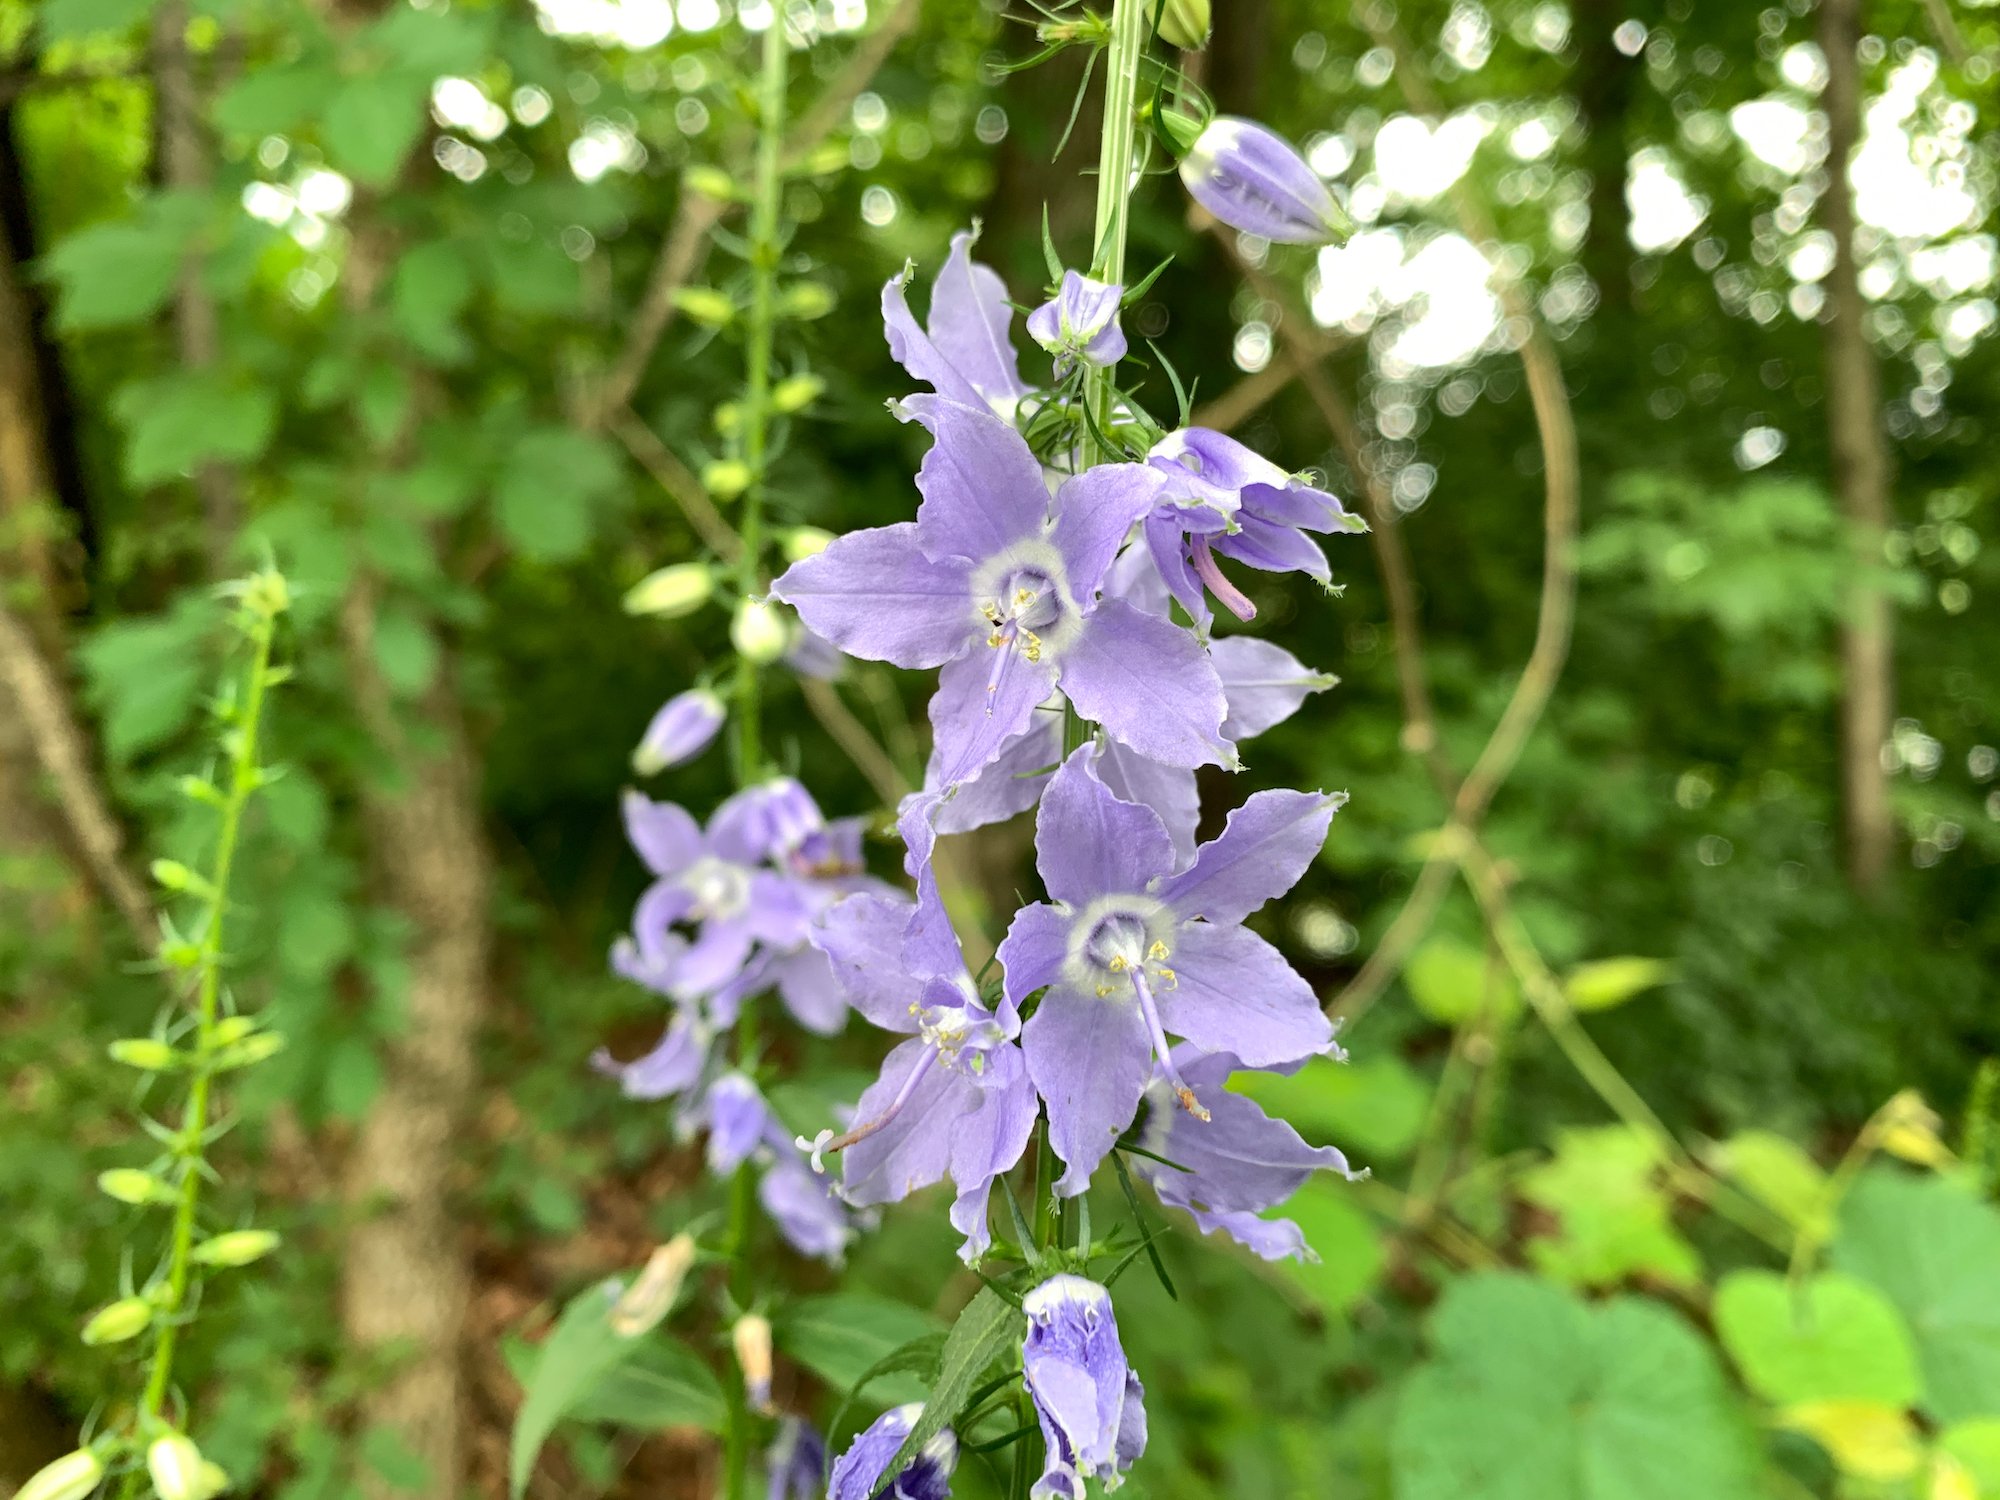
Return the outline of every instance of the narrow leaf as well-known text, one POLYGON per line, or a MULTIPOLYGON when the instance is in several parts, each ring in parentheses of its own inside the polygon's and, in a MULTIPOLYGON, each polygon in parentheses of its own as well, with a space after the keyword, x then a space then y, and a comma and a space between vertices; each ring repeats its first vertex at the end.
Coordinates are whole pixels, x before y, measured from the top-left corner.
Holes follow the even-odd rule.
POLYGON ((988 1287, 983 1287, 966 1307, 946 1339, 935 1384, 919 1418, 899 1450, 881 1472, 892 1482, 932 1437, 951 1424, 965 1408, 974 1385, 996 1358, 1025 1340, 1025 1316, 988 1287))

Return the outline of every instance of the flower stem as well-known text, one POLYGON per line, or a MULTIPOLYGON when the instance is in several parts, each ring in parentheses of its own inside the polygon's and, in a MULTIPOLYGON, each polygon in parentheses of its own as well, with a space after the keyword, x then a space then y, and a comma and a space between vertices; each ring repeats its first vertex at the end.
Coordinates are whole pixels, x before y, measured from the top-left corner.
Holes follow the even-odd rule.
MULTIPOLYGON (((1148 7, 1144 0, 1114 0, 1107 60, 1092 269, 1092 279, 1116 285, 1124 283, 1130 189, 1136 146, 1136 107, 1139 67, 1148 40, 1148 7)), ((1090 369, 1084 395, 1096 432, 1085 431, 1086 459, 1095 463, 1114 456, 1103 452, 1095 433, 1109 433, 1116 401, 1115 366, 1090 369)))
POLYGON ((208 1128, 220 991, 223 931, 228 889, 245 806, 263 781, 258 761, 258 739, 276 620, 283 595, 254 579, 246 602, 252 658, 246 677, 242 702, 222 740, 230 755, 230 772, 206 897, 207 909, 194 965, 197 1030, 192 1080, 174 1148, 180 1173, 163 1300, 159 1303, 152 1360, 141 1403, 143 1424, 160 1418, 171 1382, 182 1308, 188 1293, 201 1186, 203 1145, 208 1128))
MULTIPOLYGON (((752 296, 746 335, 746 377, 742 406, 743 454, 751 476, 738 529, 742 544, 737 585, 745 599, 761 595, 765 586, 761 563, 764 545, 763 506, 767 491, 768 440, 771 416, 770 392, 777 277, 782 247, 780 235, 781 163, 786 112, 789 52, 782 15, 774 4, 764 35, 758 91, 759 131, 750 219, 749 243, 752 296)), ((760 682, 756 663, 741 661, 734 696, 738 779, 746 784, 759 776, 762 760, 759 730, 760 682)))

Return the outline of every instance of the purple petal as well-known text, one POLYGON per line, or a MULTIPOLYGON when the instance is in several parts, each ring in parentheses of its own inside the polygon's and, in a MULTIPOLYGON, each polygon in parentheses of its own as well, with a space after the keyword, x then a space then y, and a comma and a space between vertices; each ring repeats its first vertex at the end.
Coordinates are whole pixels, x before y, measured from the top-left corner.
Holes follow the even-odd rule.
POLYGON ((886 282, 880 295, 885 332, 893 358, 913 377, 933 387, 941 396, 953 401, 984 407, 984 396, 917 324, 907 305, 906 290, 915 268, 907 264, 902 273, 886 282))
POLYGON ((1150 1112, 1143 1137, 1147 1149, 1189 1170, 1180 1172, 1141 1158, 1140 1171, 1152 1182, 1162 1201, 1187 1210, 1197 1206, 1211 1211, 1257 1213, 1288 1200, 1317 1169, 1352 1176, 1345 1156, 1334 1147, 1311 1148, 1287 1122, 1270 1118, 1254 1101, 1228 1090, 1226 1082, 1239 1063, 1232 1054, 1202 1055, 1185 1043, 1174 1051, 1180 1074, 1211 1117, 1204 1122, 1178 1107, 1165 1071, 1157 1072, 1148 1092, 1150 1112))
POLYGON ((1258 792, 1229 814, 1223 833, 1200 848, 1191 867, 1167 883, 1159 893, 1184 922, 1201 915, 1213 923, 1238 924, 1263 905, 1293 887, 1323 847, 1334 811, 1346 801, 1345 794, 1306 793, 1284 789, 1258 792))
POLYGON ((851 655, 913 668, 938 666, 961 654, 984 625, 972 606, 970 563, 959 557, 933 561, 919 545, 917 523, 906 522, 840 536, 824 551, 791 566, 772 586, 772 595, 793 606, 809 627, 851 655))
POLYGON ((1216 551, 1257 569, 1269 572, 1302 572, 1324 583, 1330 578, 1330 569, 1320 545, 1302 532, 1246 515, 1239 516, 1239 531, 1215 537, 1212 543, 1216 551))
MULTIPOLYGON (((1122 599, 1146 613, 1164 617, 1169 615, 1169 592, 1150 547, 1151 523, 1149 519, 1145 539, 1126 548, 1116 559, 1106 574, 1103 587, 1106 594, 1122 599)), ((1173 528, 1169 524, 1166 535, 1174 537, 1173 528)))
POLYGON ((1303 1262, 1314 1262, 1319 1259, 1307 1243, 1297 1222, 1287 1219, 1266 1220, 1255 1214, 1240 1211, 1216 1213, 1189 1206, 1188 1211, 1203 1234, 1220 1230, 1267 1262, 1287 1258, 1303 1262))
POLYGON ((858 1207, 899 1201, 912 1192, 942 1180, 951 1164, 953 1131, 961 1117, 981 1105, 978 1085, 955 1071, 937 1064, 935 1046, 921 1038, 910 1038, 891 1050, 876 1081, 862 1095, 855 1114, 857 1124, 872 1121, 886 1113, 918 1066, 924 1070, 900 1110, 889 1123, 842 1152, 842 1193, 847 1202, 858 1207))
MULTIPOLYGON (((1054 766, 1061 760, 1061 707, 1051 710, 1046 703, 1037 707, 1026 730, 1003 746, 996 759, 940 804, 933 824, 939 834, 963 833, 1011 817, 1037 804, 1054 766)), ((926 778, 927 786, 936 786, 938 760, 934 751, 926 778)))
POLYGON ((949 1480, 958 1459, 958 1446, 951 1428, 943 1429, 885 1489, 882 1483, 885 1469, 915 1425, 923 1404, 912 1403, 888 1411, 857 1437, 835 1465, 829 1480, 828 1500, 949 1500, 949 1480))
POLYGON ((1035 1013, 1023 1026, 1022 1046, 1031 1078, 1046 1104, 1052 1144, 1068 1168, 1054 1189, 1064 1197, 1084 1192, 1093 1171, 1133 1119, 1151 1074, 1153 1049, 1136 999, 1126 992, 1100 997, 1093 992, 1059 983, 1048 989, 1035 1013))
POLYGON ((779 948, 794 948, 806 942, 810 923, 822 903, 818 893, 806 882, 760 869, 752 875, 749 885, 749 901, 742 917, 746 929, 758 940, 779 948))
POLYGON ((1061 654, 1061 686, 1080 713, 1144 756, 1166 764, 1190 767, 1211 763, 1232 767, 1238 763, 1235 749, 1219 732, 1227 710, 1220 683, 1202 648, 1189 633, 1116 599, 1104 598, 1086 619, 1076 640, 1061 654))
POLYGON ((1018 374, 1017 356, 1008 334, 1013 313, 1005 283, 992 269, 971 259, 970 252, 977 232, 960 231, 952 236, 949 257, 933 283, 927 328, 931 342, 990 404, 1007 405, 1030 392, 1018 374))
POLYGON ((759 1200, 786 1240, 800 1253, 837 1263, 854 1232, 840 1203, 833 1197, 830 1183, 813 1173, 809 1165, 793 1152, 781 1153, 763 1175, 758 1185, 759 1200))
POLYGON ((1003 970, 1005 995, 1009 1001, 1018 1006, 1037 990, 1054 983, 1060 976, 1066 957, 1071 921, 1053 906, 1038 902, 1018 909, 996 954, 1003 970))
POLYGON ((841 677, 846 665, 846 658, 834 645, 801 623, 786 649, 783 660, 798 674, 831 683, 841 677))
POLYGON ((655 801, 636 791, 628 790, 620 802, 628 839, 651 871, 662 876, 677 874, 699 857, 703 850, 701 831, 693 816, 675 804, 655 801))
POLYGON ((771 1117, 762 1095, 751 1080, 741 1073, 730 1073, 716 1080, 709 1088, 695 1117, 708 1128, 707 1164, 720 1177, 733 1172, 764 1139, 771 1117))
POLYGON ((631 758, 635 774, 649 776, 694 759, 714 740, 726 718, 725 706, 716 694, 702 687, 673 696, 652 718, 631 758))
POLYGON ((1341 221, 1339 211, 1321 178, 1285 139, 1251 120, 1218 116, 1207 126, 1180 164, 1180 174, 1190 194, 1224 224, 1274 242, 1324 244, 1336 237, 1341 221))
POLYGON ((1115 1486, 1121 1447, 1119 1439, 1127 1404, 1130 1369, 1121 1344, 1109 1292, 1085 1277, 1064 1274, 1051 1277, 1022 1300, 1029 1327, 1023 1350, 1023 1375, 1044 1424, 1060 1434, 1060 1460, 1073 1466, 1079 1477, 1101 1476, 1115 1486))
POLYGON ((683 999, 708 994, 736 977, 748 958, 754 939, 746 924, 739 920, 712 920, 705 923, 684 956, 676 977, 676 991, 683 999))
POLYGON ((1158 473, 1143 464, 1101 464, 1065 481, 1056 494, 1058 517, 1051 539, 1065 560, 1071 594, 1081 602, 1095 593, 1133 525, 1152 511, 1162 481, 1158 473))
POLYGON ((1044 794, 1036 832, 1037 866, 1053 899, 1078 908, 1107 893, 1145 891, 1151 881, 1174 870, 1175 858, 1171 840, 1158 815, 1150 807, 1120 800, 1097 778, 1089 746, 1074 751, 1055 774, 1044 794))
POLYGON ((685 955, 687 942, 671 931, 671 926, 685 915, 693 903, 693 895, 678 881, 662 878, 648 887, 635 908, 633 926, 638 952, 647 968, 663 976, 670 961, 676 966, 685 955))
POLYGON ((811 943, 830 960, 830 970, 851 1005, 876 1027, 899 1032, 913 1032, 918 1028, 910 1008, 921 1000, 923 982, 903 969, 902 948, 912 906, 906 901, 863 894, 848 897, 832 905, 818 920, 809 934, 811 943))
MULTIPOLYGON (((1020 433, 981 404, 977 409, 919 395, 903 403, 937 438, 921 465, 916 481, 923 498, 915 524, 922 551, 934 558, 990 559, 1018 542, 1040 535, 1050 500, 1040 466, 1020 433)), ((847 649, 839 637, 822 631, 847 649)))
POLYGON ((1178 928, 1169 962, 1178 978, 1177 986, 1157 996, 1164 1029, 1209 1052, 1232 1052, 1251 1068, 1291 1062, 1327 1049, 1334 1034, 1312 991, 1267 941, 1242 927, 1193 922, 1178 928))
POLYGON ((1247 635, 1232 635, 1215 640, 1211 646, 1211 660, 1222 684, 1229 712, 1221 731, 1235 742, 1253 738, 1289 718, 1302 705, 1306 697, 1337 684, 1337 677, 1311 672, 1286 651, 1272 643, 1247 635))
POLYGON ((787 1416, 781 1422, 778 1437, 767 1452, 766 1465, 769 1477, 767 1500, 820 1500, 824 1492, 827 1454, 824 1439, 811 1424, 793 1416, 787 1416))
POLYGON ((646 1101, 667 1098, 691 1088, 698 1081, 707 1058, 708 1041, 684 1014, 676 1014, 659 1043, 647 1054, 627 1064, 618 1064, 602 1049, 593 1055, 592 1064, 601 1072, 618 1079, 625 1096, 646 1101))
POLYGON ((1116 1466, 1121 1472, 1143 1455, 1147 1443, 1148 1431, 1143 1403, 1144 1389, 1137 1376, 1128 1370, 1115 1453, 1116 1466))
POLYGON ((1194 858, 1199 811, 1199 798, 1194 771, 1184 768, 1167 766, 1148 759, 1107 736, 1100 744, 1094 766, 1099 779, 1122 801, 1146 805, 1158 814, 1172 841, 1176 869, 1194 858))
POLYGON ((1322 532, 1364 533, 1368 530, 1367 522, 1361 516, 1348 512, 1335 495, 1287 476, 1280 480, 1245 483, 1241 489, 1242 515, 1271 525, 1322 532))
MULTIPOLYGON (((1144 539, 1165 592, 1181 604, 1193 620, 1205 628, 1213 616, 1203 586, 1188 560, 1184 538, 1185 528, 1176 512, 1161 511, 1149 517, 1144 526, 1144 539)), ((1167 611, 1162 600, 1160 607, 1146 612, 1165 618, 1167 611)))
POLYGON ((982 647, 942 669, 929 711, 933 725, 940 793, 972 778, 999 756, 1009 741, 1027 728, 1036 709, 1052 692, 1057 668, 1046 659, 1030 663, 1018 647, 1008 647, 996 682, 992 681, 995 648, 982 647))
POLYGON ((1149 461, 1165 466, 1179 479, 1172 491, 1185 501, 1230 506, 1240 503, 1242 490, 1253 484, 1279 488, 1292 484, 1291 476, 1253 449, 1224 433, 1201 427, 1187 427, 1169 434, 1149 451, 1149 461))
POLYGON ((1019 1048, 1011 1043, 988 1049, 977 1081, 982 1097, 977 1109, 961 1117, 952 1136, 950 1172, 959 1192, 950 1211, 951 1224, 965 1237, 959 1256, 969 1263, 978 1259, 991 1246, 986 1206, 993 1181, 1019 1162, 1030 1140, 1038 1117, 1038 1099, 1019 1048))
POLYGON ((776 984, 782 1001, 794 1018, 809 1031, 825 1036, 839 1033, 848 1013, 843 991, 825 954, 809 946, 783 956, 775 965, 776 984))

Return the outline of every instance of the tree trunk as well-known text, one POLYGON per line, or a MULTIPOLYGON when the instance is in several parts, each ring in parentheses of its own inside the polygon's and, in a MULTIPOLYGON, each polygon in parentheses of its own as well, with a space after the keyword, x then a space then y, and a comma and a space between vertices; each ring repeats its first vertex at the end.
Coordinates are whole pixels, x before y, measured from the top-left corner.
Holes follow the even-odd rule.
POLYGON ((365 1422, 392 1428, 430 1473, 427 1495, 454 1496, 462 1473, 460 1337, 469 1292, 465 1254, 448 1200, 458 1127, 473 1089, 475 1039, 484 1012, 489 963, 489 862, 478 810, 479 775, 447 666, 413 718, 424 745, 412 744, 374 660, 375 585, 364 577, 344 602, 341 624, 358 712, 392 766, 393 783, 376 782, 363 792, 371 861, 381 890, 412 923, 407 1001, 399 1034, 385 1046, 385 1084, 361 1128, 348 1169, 347 1193, 359 1216, 347 1239, 341 1299, 344 1330, 358 1349, 387 1351, 401 1358, 389 1380, 364 1400, 365 1422))
POLYGON ((1861 83, 1857 55, 1862 0, 1822 0, 1820 34, 1830 77, 1822 101, 1828 117, 1829 151, 1825 222, 1836 243, 1836 262, 1827 282, 1832 313, 1825 326, 1824 373, 1833 483, 1852 536, 1856 568, 1841 629, 1842 695, 1840 752, 1849 874, 1854 886, 1865 895, 1877 891, 1886 872, 1893 839, 1882 754, 1893 718, 1893 621, 1889 599, 1877 579, 1892 515, 1889 488, 1889 457, 1883 430, 1878 370, 1864 330, 1865 305, 1859 290, 1853 243, 1856 212, 1847 168, 1861 129, 1861 83))

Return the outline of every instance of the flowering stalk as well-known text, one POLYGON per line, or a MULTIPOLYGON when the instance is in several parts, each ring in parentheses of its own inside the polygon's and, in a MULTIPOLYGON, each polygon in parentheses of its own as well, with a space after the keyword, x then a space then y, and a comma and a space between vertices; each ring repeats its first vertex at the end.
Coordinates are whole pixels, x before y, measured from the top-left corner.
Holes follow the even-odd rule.
MULTIPOLYGON (((1149 9, 1145 0, 1114 0, 1106 74, 1104 116, 1100 153, 1092 279, 1122 289, 1124 282, 1129 203, 1137 133, 1135 112, 1140 63, 1147 46, 1149 9)), ((1092 369, 1087 378, 1086 396, 1096 433, 1109 433, 1116 399, 1116 360, 1103 367, 1092 369)), ((1106 461, 1116 456, 1099 450, 1093 434, 1085 434, 1091 461, 1106 461)))

